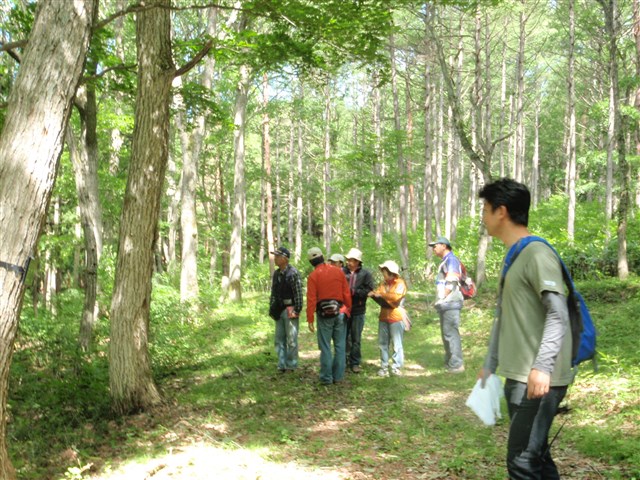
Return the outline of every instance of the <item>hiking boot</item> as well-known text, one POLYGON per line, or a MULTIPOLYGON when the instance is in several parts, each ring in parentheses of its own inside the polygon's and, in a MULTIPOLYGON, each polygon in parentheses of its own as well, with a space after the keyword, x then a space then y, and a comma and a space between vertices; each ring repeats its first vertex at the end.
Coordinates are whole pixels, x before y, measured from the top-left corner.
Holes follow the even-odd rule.
POLYGON ((361 367, 359 365, 355 365, 351 367, 351 371, 356 374, 361 372, 361 367))
POLYGON ((397 368, 392 368, 391 373, 391 375, 396 376, 401 376, 402 374, 402 372, 397 368))
POLYGON ((456 373, 462 373, 466 370, 465 369, 464 365, 461 365, 461 366, 453 368, 448 368, 447 371, 449 373, 455 374, 456 373))
POLYGON ((381 368, 377 373, 378 376, 383 377, 388 377, 389 375, 388 369, 384 368, 381 368))

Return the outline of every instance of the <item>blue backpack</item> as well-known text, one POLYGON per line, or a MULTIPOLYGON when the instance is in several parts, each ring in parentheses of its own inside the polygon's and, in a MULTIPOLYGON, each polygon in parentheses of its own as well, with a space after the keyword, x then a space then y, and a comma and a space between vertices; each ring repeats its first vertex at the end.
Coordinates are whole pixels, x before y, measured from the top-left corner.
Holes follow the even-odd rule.
POLYGON ((597 333, 591 315, 583 298, 576 289, 569 271, 556 250, 544 238, 536 236, 529 236, 521 239, 512 246, 505 257, 504 265, 501 276, 501 288, 508 270, 522 250, 530 243, 536 241, 541 242, 548 246, 556 255, 562 266, 564 280, 569 291, 567 299, 572 337, 572 367, 577 365, 589 359, 593 359, 595 367, 596 343, 596 339, 597 333))

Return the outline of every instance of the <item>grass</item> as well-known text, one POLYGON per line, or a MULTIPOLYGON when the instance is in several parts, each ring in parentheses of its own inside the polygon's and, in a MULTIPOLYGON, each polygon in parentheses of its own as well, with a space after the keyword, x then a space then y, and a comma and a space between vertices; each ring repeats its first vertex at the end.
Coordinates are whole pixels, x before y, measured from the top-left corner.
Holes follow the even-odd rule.
MULTIPOLYGON (((405 335, 406 366, 403 378, 378 378, 377 307, 369 307, 363 343, 364 372, 347 375, 345 383, 324 388, 318 384, 318 352, 315 338, 301 321, 299 371, 282 375, 277 372, 273 341, 273 323, 265 314, 266 295, 246 295, 243 304, 209 309, 196 317, 184 311, 163 291, 163 297, 154 303, 151 344, 154 372, 167 404, 157 410, 125 418, 112 418, 108 404, 107 323, 103 319, 96 331, 96 350, 86 357, 75 351, 79 296, 61 297, 58 318, 41 315, 36 319, 25 309, 11 372, 9 442, 10 454, 21 479, 160 478, 210 478, 214 468, 217 478, 456 479, 503 479, 508 423, 506 419, 492 428, 484 427, 464 404, 484 354, 492 317, 494 294, 487 290, 463 312, 462 333, 467 372, 456 375, 446 374, 442 368, 443 354, 436 312, 417 294, 407 304, 415 327, 405 335)), ((640 404, 640 355, 638 351, 640 300, 638 283, 610 282, 605 285, 607 291, 623 291, 623 295, 599 295, 602 286, 586 284, 582 287, 600 331, 599 343, 602 354, 598 372, 583 371, 569 393, 570 413, 559 418, 552 431, 567 421, 554 446, 554 456, 565 478, 640 479, 640 404)))

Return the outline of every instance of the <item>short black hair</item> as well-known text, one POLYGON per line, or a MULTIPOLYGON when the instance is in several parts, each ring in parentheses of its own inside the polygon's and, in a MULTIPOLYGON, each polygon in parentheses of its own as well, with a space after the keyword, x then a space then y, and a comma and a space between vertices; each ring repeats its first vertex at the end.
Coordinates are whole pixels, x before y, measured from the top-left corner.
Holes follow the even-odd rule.
POLYGON ((509 178, 502 178, 484 186, 479 193, 479 197, 483 199, 490 204, 493 211, 502 206, 505 206, 512 221, 518 225, 528 226, 529 212, 531 197, 530 193, 526 185, 509 178))

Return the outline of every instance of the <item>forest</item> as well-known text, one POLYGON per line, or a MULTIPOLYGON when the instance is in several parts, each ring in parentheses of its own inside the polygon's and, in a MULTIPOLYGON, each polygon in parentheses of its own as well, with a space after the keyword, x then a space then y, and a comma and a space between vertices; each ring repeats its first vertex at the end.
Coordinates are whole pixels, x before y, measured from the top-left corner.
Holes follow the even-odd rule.
POLYGON ((532 194, 531 230, 556 245, 593 312, 599 335, 598 368, 584 367, 569 394, 569 414, 555 426, 560 472, 568 478, 640 478, 640 358, 639 354, 640 270, 640 0, 218 0, 6 0, 0 3, 0 252, 0 478, 210 478, 214 468, 218 478, 503 478, 507 422, 484 428, 464 405, 486 350, 505 247, 486 233, 481 221, 480 188, 493 180, 507 176, 527 184, 532 194), (312 270, 305 253, 319 246, 327 256, 359 247, 370 270, 389 259, 397 261, 409 288, 408 308, 415 324, 405 340, 409 374, 402 378, 375 379, 377 306, 368 302, 363 371, 327 393, 317 388, 318 351, 314 336, 301 327, 301 372, 296 378, 277 376, 268 306, 275 247, 291 249, 291 260, 305 279, 312 270), (449 238, 480 289, 463 310, 463 345, 470 369, 453 379, 439 368, 442 347, 433 303, 438 260, 427 244, 441 234, 449 238))

